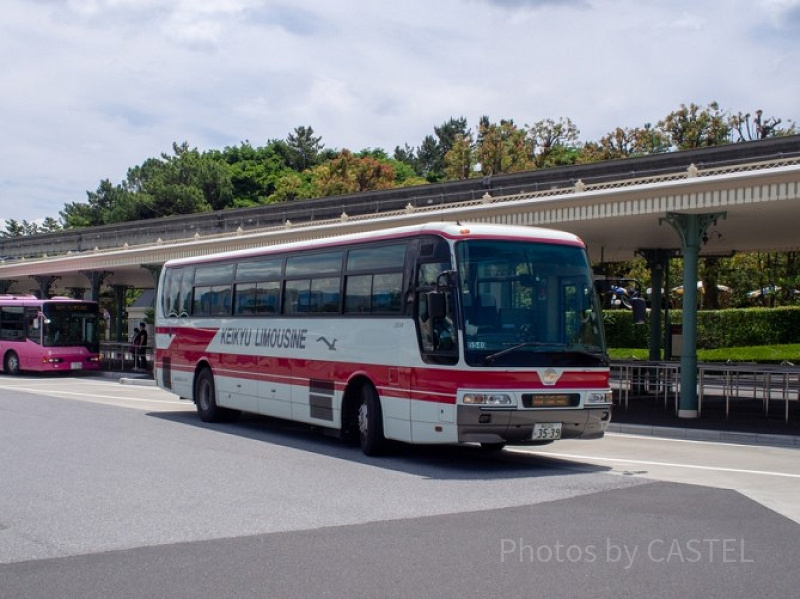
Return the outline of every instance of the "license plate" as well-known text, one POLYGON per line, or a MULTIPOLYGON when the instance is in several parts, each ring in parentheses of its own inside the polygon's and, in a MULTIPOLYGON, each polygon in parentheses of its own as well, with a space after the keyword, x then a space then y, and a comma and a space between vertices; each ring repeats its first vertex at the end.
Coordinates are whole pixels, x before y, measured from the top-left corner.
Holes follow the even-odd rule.
POLYGON ((82 362, 71 362, 70 364, 70 368, 73 370, 77 370, 82 369, 82 362))
POLYGON ((561 431, 562 423, 535 423, 533 429, 532 440, 557 440, 561 438, 561 431))

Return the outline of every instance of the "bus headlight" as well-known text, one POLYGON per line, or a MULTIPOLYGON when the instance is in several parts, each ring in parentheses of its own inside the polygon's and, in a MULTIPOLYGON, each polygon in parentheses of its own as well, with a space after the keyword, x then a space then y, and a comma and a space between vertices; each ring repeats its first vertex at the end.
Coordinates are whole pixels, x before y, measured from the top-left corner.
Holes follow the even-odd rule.
POLYGON ((604 391, 602 392, 590 392, 587 394, 585 403, 586 405, 595 404, 608 404, 612 403, 612 391, 604 391))
POLYGON ((462 400, 464 404, 473 405, 502 406, 512 406, 516 403, 510 394, 502 393, 468 393, 463 396, 462 400))

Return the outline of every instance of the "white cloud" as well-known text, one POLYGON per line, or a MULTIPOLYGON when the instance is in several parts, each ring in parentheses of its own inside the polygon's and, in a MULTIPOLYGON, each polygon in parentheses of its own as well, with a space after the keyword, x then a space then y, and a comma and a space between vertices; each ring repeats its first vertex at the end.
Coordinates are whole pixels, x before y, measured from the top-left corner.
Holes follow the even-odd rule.
POLYGON ((145 0, 7 0, 0 26, 0 79, 5 93, 0 96, 0 219, 29 220, 56 215, 66 202, 82 201, 104 178, 119 183, 128 169, 182 141, 204 149, 286 137, 298 125, 312 126, 328 148, 417 146, 437 126, 451 117, 465 116, 473 128, 482 115, 528 125, 545 118, 570 117, 586 140, 596 139, 618 126, 634 127, 659 120, 683 103, 705 104, 715 100, 732 113, 763 108, 767 114, 797 121, 800 3, 795 0, 725 0, 656 2, 649 0, 447 0, 392 3, 379 1, 145 0))

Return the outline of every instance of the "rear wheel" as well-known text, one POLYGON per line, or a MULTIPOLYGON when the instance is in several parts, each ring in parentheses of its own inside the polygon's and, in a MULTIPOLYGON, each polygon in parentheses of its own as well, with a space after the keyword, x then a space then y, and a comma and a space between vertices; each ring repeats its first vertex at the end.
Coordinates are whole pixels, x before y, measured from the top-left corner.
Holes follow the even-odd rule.
POLYGON ((194 391, 194 400, 199 415, 202 421, 207 422, 214 422, 229 421, 234 419, 239 415, 239 411, 219 407, 216 402, 215 385, 213 376, 211 372, 208 368, 204 368, 196 377, 194 391))
POLYGON ((358 425, 360 445, 363 453, 370 456, 378 455, 384 451, 386 442, 384 435, 382 413, 379 397, 373 386, 369 384, 364 384, 361 389, 361 401, 358 410, 358 425))
POLYGON ((13 375, 18 375, 20 372, 20 363, 18 355, 13 351, 9 351, 5 358, 4 365, 4 370, 6 374, 13 375))

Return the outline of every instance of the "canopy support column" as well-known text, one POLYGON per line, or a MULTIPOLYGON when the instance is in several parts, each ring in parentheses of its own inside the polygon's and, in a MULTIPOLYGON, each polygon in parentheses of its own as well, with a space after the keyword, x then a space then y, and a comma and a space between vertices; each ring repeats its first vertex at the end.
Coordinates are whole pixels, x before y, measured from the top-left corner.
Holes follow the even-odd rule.
POLYGON ((114 273, 107 271, 80 271, 90 282, 90 301, 99 301, 100 293, 100 288, 106 278, 114 273))
POLYGON ((698 418, 697 367, 697 276, 700 244, 708 229, 719 218, 725 218, 726 212, 702 214, 670 213, 661 220, 669 223, 681 238, 684 261, 683 308, 683 318, 682 327, 683 345, 681 357, 681 379, 678 417, 683 418, 698 418))
POLYGON ((61 278, 53 275, 36 275, 31 277, 36 281, 39 286, 39 290, 38 291, 40 299, 48 299, 52 296, 51 289, 54 282, 61 278))
MULTIPOLYGON (((650 295, 651 304, 650 321, 649 360, 656 361, 661 360, 661 307, 664 302, 663 298, 665 291, 666 281, 669 265, 669 260, 677 254, 677 250, 667 249, 641 249, 636 252, 645 259, 647 265, 651 272, 651 286, 652 291, 650 295)), ((669 329, 668 312, 668 307, 665 311, 665 327, 669 329)), ((669 359, 666 345, 664 359, 669 359)))

